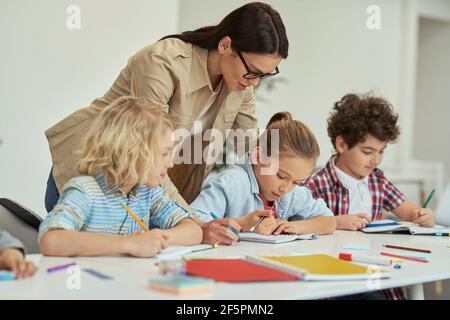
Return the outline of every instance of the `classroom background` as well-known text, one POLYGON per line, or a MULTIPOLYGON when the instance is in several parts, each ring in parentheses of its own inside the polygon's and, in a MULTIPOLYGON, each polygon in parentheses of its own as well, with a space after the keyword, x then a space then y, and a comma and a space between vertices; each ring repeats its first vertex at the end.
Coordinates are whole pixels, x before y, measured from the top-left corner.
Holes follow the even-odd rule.
MULTIPOLYGON (((285 23, 290 41, 290 55, 280 66, 280 75, 257 89, 259 126, 263 127, 273 113, 285 110, 311 127, 318 139, 321 149, 320 166, 324 165, 331 154, 332 147, 326 132, 326 119, 334 102, 347 93, 372 91, 390 100, 399 114, 402 134, 398 143, 388 148, 382 166, 387 176, 413 201, 419 204, 434 187, 438 190, 430 207, 445 206, 450 215, 450 58, 450 0, 268 0, 280 13, 285 23), (369 28, 367 21, 378 8, 380 17, 379 28, 369 28)), ((0 109, 0 196, 13 199, 44 216, 44 196, 51 158, 44 131, 63 118, 106 92, 128 60, 136 51, 166 35, 215 24, 227 13, 249 1, 155 0, 110 1, 106 0, 44 0, 40 1, 16 0, 0 0, 0 109), (67 10, 72 4, 79 7, 81 20, 80 29, 69 29, 66 24, 69 14, 67 10)))

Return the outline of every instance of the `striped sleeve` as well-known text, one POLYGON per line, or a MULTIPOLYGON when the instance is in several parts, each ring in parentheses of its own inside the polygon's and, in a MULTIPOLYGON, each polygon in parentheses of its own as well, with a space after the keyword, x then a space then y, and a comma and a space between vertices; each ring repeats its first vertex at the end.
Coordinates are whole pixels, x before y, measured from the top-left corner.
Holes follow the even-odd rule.
POLYGON ((171 228, 178 224, 182 220, 186 218, 191 218, 191 214, 178 204, 178 203, 168 196, 167 192, 162 187, 158 187, 153 192, 152 199, 152 203, 150 209, 150 213, 149 226, 155 226, 162 229, 166 229, 171 228))
POLYGON ((402 204, 406 199, 406 198, 403 193, 402 193, 388 180, 384 178, 383 181, 383 193, 384 191, 383 200, 383 209, 390 211, 394 210, 396 208, 402 204))
POLYGON ((48 231, 54 229, 61 229, 73 231, 78 231, 82 228, 84 221, 90 210, 90 204, 89 199, 86 193, 83 189, 82 186, 69 182, 64 188, 60 198, 57 204, 54 208, 45 218, 41 224, 39 230, 38 240, 48 231))

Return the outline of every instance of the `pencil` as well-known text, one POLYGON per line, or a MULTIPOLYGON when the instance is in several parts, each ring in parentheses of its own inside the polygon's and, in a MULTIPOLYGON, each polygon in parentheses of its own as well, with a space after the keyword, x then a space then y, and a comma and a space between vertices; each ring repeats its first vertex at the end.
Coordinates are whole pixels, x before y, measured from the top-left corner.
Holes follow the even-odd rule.
POLYGON ((384 247, 394 249, 404 250, 408 251, 412 251, 426 253, 431 253, 432 251, 430 250, 422 249, 407 247, 398 246, 390 245, 381 245, 384 247))
POLYGON ((262 222, 262 219, 263 221, 265 217, 260 217, 256 223, 249 229, 250 232, 254 232, 255 228, 262 222))
POLYGON ((433 189, 427 198, 424 204, 423 203, 423 208, 426 208, 431 200, 435 192, 435 189, 433 189))
POLYGON ((127 212, 141 227, 145 232, 149 231, 148 227, 136 216, 133 212, 124 202, 119 199, 118 200, 121 205, 127 212))
MULTIPOLYGON (((265 217, 260 217, 256 223, 249 229, 250 232, 254 232, 255 228, 263 221, 265 217)), ((269 209, 273 212, 273 210, 275 206, 275 202, 271 205, 273 206, 269 209)))

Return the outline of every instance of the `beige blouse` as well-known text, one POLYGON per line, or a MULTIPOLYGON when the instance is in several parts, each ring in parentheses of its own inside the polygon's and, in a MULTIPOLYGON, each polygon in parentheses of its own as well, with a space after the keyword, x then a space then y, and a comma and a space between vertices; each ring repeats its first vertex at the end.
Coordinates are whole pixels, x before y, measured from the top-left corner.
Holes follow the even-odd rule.
MULTIPOLYGON (((159 105, 170 114, 177 127, 191 130, 194 122, 206 114, 204 108, 219 108, 212 127, 221 131, 225 134, 225 129, 236 128, 248 129, 256 127, 255 104, 255 98, 252 87, 240 92, 229 90, 225 84, 221 85, 219 95, 213 91, 207 69, 207 62, 208 50, 174 38, 170 38, 155 43, 142 49, 129 59, 127 66, 123 69, 111 87, 104 96, 93 101, 89 107, 83 108, 73 113, 49 129, 45 133, 48 140, 53 162, 53 173, 58 189, 61 190, 64 184, 73 177, 80 174, 75 170, 78 159, 75 151, 79 149, 83 138, 95 118, 103 108, 119 97, 125 95, 140 96, 149 101, 159 105), (210 97, 216 96, 212 105, 210 97)), ((202 182, 214 166, 204 164, 187 164, 175 165, 169 172, 170 180, 166 179, 163 184, 170 196, 182 205, 187 207, 185 200, 189 203, 195 199, 201 187, 202 182)))

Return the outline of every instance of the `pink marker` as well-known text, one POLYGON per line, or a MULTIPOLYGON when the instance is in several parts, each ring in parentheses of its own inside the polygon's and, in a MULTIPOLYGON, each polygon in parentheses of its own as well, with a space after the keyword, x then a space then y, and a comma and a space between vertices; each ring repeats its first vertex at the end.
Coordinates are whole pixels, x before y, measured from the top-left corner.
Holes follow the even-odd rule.
POLYGON ((349 261, 358 262, 367 264, 388 265, 392 265, 392 260, 390 259, 382 258, 378 257, 374 257, 344 253, 340 253, 339 255, 339 259, 349 261))

